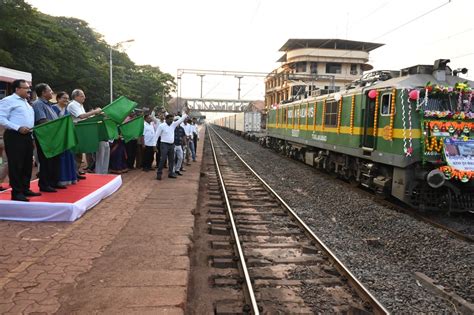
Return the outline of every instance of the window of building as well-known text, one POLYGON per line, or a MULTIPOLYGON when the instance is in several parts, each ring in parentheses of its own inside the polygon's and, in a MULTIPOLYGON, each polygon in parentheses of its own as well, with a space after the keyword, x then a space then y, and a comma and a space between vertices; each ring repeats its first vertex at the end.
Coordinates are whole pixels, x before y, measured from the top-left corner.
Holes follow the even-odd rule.
POLYGON ((325 85, 324 90, 328 92, 323 94, 325 94, 337 92, 339 92, 341 88, 340 86, 326 86, 325 85))
POLYGON ((342 65, 339 63, 327 63, 326 66, 326 73, 341 74, 342 70, 342 65))
POLYGON ((295 69, 297 73, 300 72, 306 72, 307 65, 306 62, 298 62, 296 63, 296 67, 295 69))
POLYGON ((327 101, 325 107, 325 126, 333 126, 333 127, 337 126, 337 119, 339 102, 333 100, 331 101, 327 101))
POLYGON ((353 75, 357 75, 358 73, 358 65, 356 64, 351 64, 350 69, 350 74, 353 75))
POLYGON ((382 95, 381 100, 381 112, 380 112, 382 116, 389 116, 391 112, 391 93, 386 93, 382 95))
POLYGON ((311 62, 310 65, 310 73, 313 74, 317 74, 317 62, 311 62))

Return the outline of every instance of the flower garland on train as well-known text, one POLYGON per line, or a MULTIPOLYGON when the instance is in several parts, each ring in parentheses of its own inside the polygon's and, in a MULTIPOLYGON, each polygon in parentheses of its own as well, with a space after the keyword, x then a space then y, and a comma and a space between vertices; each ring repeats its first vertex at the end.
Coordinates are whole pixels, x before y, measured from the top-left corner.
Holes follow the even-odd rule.
MULTIPOLYGON (((458 82, 452 87, 434 85, 428 82, 422 90, 414 89, 408 92, 408 97, 409 103, 416 103, 416 110, 421 111, 423 119, 422 126, 424 129, 422 144, 425 153, 423 157, 425 162, 425 154, 429 156, 440 156, 447 164, 446 152, 442 152, 446 142, 455 141, 474 141, 474 112, 472 108, 472 100, 474 92, 466 82, 458 82), (452 111, 446 110, 443 111, 423 109, 428 103, 429 99, 447 99, 455 100, 455 105, 452 111)), ((445 165, 438 168, 444 174, 446 179, 451 180, 458 180, 464 183, 474 179, 474 170, 461 170, 449 165, 445 165)), ((402 94, 402 107, 403 105, 403 92, 402 94)))
MULTIPOLYGON (((466 82, 459 82, 454 85, 454 87, 450 87, 438 85, 434 85, 429 81, 425 86, 425 88, 418 94, 424 94, 424 99, 422 103, 427 104, 429 98, 434 99, 452 98, 456 99, 456 107, 454 111, 447 110, 443 111, 431 110, 423 110, 424 117, 431 118, 445 119, 466 120, 474 119, 474 111, 471 110, 472 104, 472 100, 474 92, 466 82)), ((420 103, 418 105, 419 108, 420 103)))

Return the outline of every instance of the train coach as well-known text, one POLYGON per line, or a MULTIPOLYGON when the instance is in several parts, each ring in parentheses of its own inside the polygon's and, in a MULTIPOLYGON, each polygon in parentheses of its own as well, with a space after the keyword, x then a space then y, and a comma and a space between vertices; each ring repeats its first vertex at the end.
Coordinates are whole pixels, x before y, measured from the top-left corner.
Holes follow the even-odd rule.
POLYGON ((234 114, 222 118, 219 118, 213 121, 213 124, 229 130, 235 133, 246 137, 252 139, 263 136, 266 124, 265 115, 259 112, 242 112, 234 114))
POLYGON ((267 135, 262 142, 268 147, 313 166, 334 173, 347 180, 367 187, 384 196, 391 195, 409 205, 423 209, 432 209, 461 212, 474 210, 474 119, 472 81, 467 81, 457 76, 459 72, 465 73, 466 69, 453 71, 447 65, 448 59, 439 59, 432 65, 419 65, 397 71, 380 71, 372 73, 355 82, 344 91, 272 106, 268 111, 267 124, 267 135))

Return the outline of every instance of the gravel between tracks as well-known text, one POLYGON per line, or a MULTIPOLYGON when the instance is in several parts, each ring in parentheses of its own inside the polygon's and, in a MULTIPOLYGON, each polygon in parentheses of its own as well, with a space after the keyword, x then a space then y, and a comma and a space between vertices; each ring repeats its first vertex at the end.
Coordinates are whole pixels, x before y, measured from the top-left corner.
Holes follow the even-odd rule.
POLYGON ((385 207, 341 181, 333 179, 299 162, 289 160, 268 149, 225 131, 219 131, 238 153, 275 189, 351 271, 379 300, 386 308, 395 313, 411 313, 415 312, 430 313, 456 313, 456 309, 451 302, 442 299, 431 294, 419 284, 413 272, 422 272, 446 287, 453 290, 462 297, 472 303, 474 299, 474 276, 472 268, 474 253, 472 244, 454 238, 449 234, 404 214, 385 207))

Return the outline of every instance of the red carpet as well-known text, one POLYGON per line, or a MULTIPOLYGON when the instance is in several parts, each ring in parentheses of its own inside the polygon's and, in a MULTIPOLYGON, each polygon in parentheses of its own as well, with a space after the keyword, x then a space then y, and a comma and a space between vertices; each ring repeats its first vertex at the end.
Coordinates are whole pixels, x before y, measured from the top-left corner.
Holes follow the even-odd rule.
MULTIPOLYGON (((73 203, 85 197, 94 191, 108 183, 117 177, 116 175, 106 175, 88 174, 86 180, 81 180, 76 184, 67 186, 67 189, 60 189, 55 193, 46 193, 42 192, 42 196, 29 198, 31 202, 40 202, 63 203, 73 203)), ((11 195, 10 190, 0 192, 0 200, 11 200, 11 195)), ((39 193, 38 180, 33 180, 30 185, 30 189, 39 193)))
MULTIPOLYGON (((88 210, 119 189, 122 183, 120 175, 110 175, 88 174, 87 179, 79 181, 77 184, 67 186, 67 189, 59 189, 54 193, 48 193, 42 192, 42 196, 36 197, 30 197, 30 202, 20 202, 11 200, 11 190, 0 192, 0 220, 39 221, 73 221, 80 217, 88 210)), ((31 189, 35 192, 39 192, 38 183, 38 179, 31 182, 31 189)))

